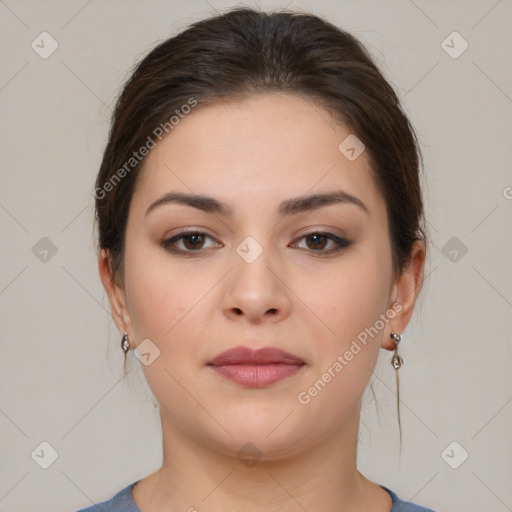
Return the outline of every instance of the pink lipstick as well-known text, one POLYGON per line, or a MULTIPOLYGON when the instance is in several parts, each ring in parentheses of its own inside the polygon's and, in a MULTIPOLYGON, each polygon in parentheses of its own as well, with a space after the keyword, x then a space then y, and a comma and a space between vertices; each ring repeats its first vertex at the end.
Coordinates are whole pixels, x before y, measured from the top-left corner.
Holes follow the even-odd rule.
POLYGON ((283 350, 271 347, 266 347, 255 350, 240 346, 223 352, 208 363, 211 368, 223 377, 247 387, 265 387, 273 384, 297 373, 306 364, 303 360, 283 350))

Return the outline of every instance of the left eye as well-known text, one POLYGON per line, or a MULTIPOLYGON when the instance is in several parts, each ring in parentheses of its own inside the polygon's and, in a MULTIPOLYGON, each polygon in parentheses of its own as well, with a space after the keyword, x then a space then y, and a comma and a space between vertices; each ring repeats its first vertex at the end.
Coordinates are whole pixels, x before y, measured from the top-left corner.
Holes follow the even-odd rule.
POLYGON ((314 252, 325 253, 323 254, 336 252, 351 245, 351 242, 347 239, 338 237, 332 233, 320 232, 313 232, 302 236, 299 240, 304 240, 307 246, 302 248, 309 249, 314 252), (330 249, 326 249, 326 245, 330 243, 335 246, 330 249))

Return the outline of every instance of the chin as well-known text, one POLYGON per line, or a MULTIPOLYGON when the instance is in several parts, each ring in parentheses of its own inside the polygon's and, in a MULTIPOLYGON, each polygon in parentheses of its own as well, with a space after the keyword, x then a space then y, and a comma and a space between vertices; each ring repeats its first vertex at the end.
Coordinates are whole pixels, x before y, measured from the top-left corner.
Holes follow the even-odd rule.
MULTIPOLYGON (((287 418, 288 410, 285 415, 282 408, 275 414, 267 414, 261 413, 257 419, 252 415, 245 414, 241 410, 237 419, 229 422, 225 419, 224 426, 232 436, 223 431, 222 438, 216 439, 218 449, 219 444, 226 451, 240 459, 247 457, 260 457, 264 460, 276 460, 289 457, 307 448, 304 439, 306 432, 303 424, 298 425, 293 413, 287 418)), ((318 434, 311 433, 311 438, 317 438, 318 434)))
POLYGON ((300 453, 304 450, 299 439, 288 437, 284 439, 277 436, 274 440, 269 438, 266 433, 251 435, 248 431, 246 435, 236 436, 216 445, 216 449, 219 450, 219 446, 226 455, 237 458, 243 464, 250 467, 259 461, 275 461, 284 460, 300 453))

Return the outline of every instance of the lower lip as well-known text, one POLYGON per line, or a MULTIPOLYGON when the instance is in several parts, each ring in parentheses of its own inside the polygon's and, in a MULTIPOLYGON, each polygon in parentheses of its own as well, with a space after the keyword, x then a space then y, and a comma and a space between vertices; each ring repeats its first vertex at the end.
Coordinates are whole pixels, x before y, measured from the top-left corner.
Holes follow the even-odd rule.
POLYGON ((273 364, 250 365, 238 364, 215 366, 211 366, 214 370, 222 376, 232 381, 244 386, 257 388, 271 385, 295 374, 305 365, 279 364, 275 363, 273 364))

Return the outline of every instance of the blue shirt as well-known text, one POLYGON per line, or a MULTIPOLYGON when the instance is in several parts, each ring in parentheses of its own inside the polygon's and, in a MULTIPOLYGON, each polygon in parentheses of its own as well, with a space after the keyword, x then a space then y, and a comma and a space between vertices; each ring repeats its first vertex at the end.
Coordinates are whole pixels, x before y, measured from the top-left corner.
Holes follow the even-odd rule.
MULTIPOLYGON (((78 511, 76 512, 141 512, 140 510, 134 501, 131 493, 131 489, 138 481, 129 485, 120 491, 109 500, 78 511)), ((381 485, 381 487, 390 494, 393 502, 391 512, 434 512, 433 510, 416 505, 410 502, 400 500, 398 496, 392 491, 381 485)))

